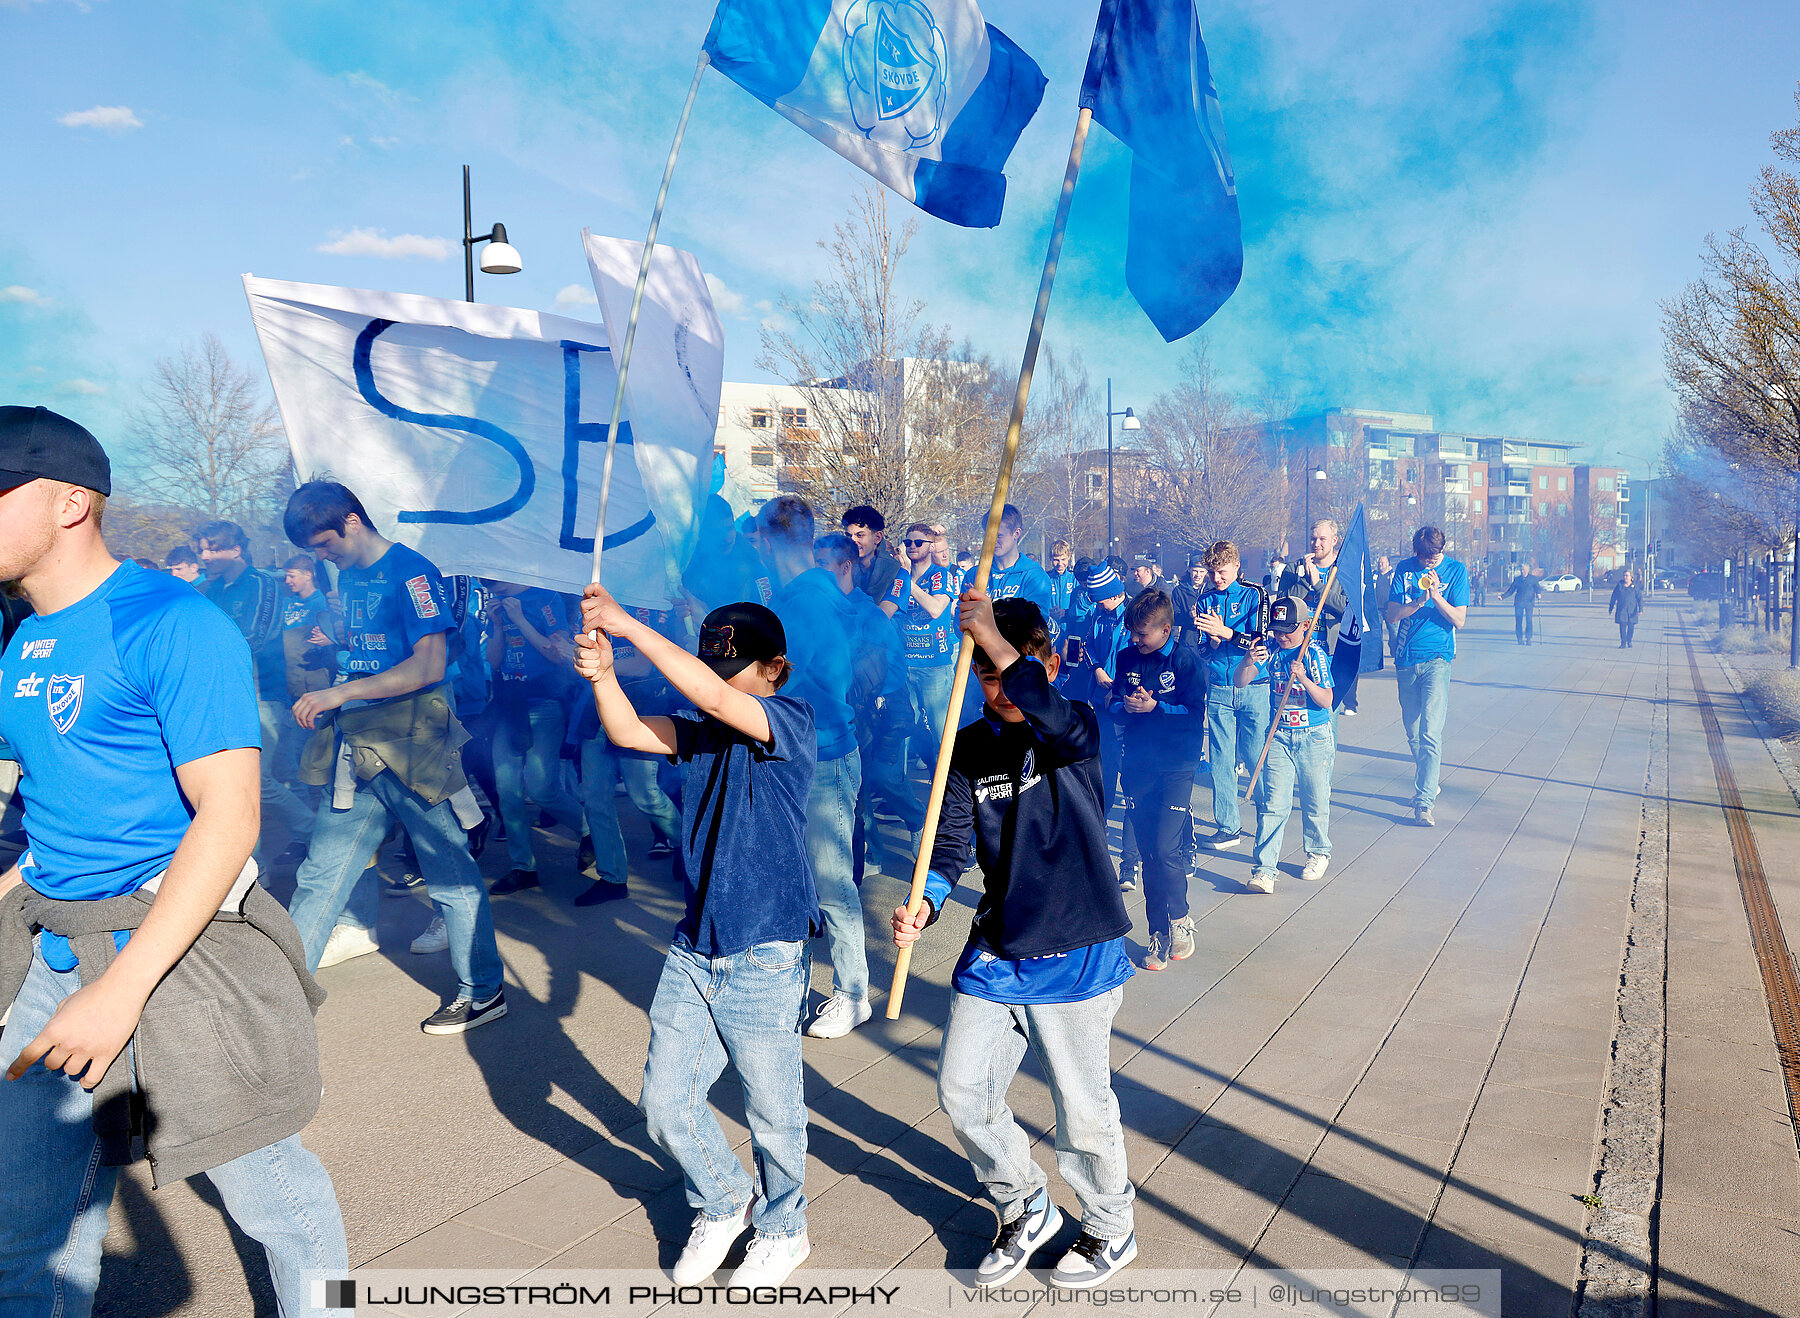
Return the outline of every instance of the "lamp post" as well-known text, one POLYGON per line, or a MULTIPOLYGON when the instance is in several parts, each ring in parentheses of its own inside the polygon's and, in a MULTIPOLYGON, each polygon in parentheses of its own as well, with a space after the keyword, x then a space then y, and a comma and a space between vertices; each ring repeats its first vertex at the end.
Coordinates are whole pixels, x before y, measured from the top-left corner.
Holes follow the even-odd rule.
POLYGON ((1310 538, 1313 522, 1312 522, 1310 505, 1312 484, 1313 482, 1327 479, 1327 472, 1322 468, 1310 468, 1310 477, 1306 486, 1306 520, 1305 535, 1310 538))
POLYGON ((1135 416, 1134 409, 1129 407, 1117 412, 1113 408, 1110 376, 1107 380, 1107 417, 1108 425, 1107 448, 1108 461, 1107 472, 1107 537, 1106 554, 1111 555, 1114 551, 1114 494, 1113 441, 1114 435, 1113 418, 1123 416, 1120 428, 1127 431, 1134 431, 1141 428, 1141 424, 1135 416))
POLYGON ((472 234, 470 179, 470 169, 466 164, 463 168, 464 247, 465 251, 465 297, 467 302, 474 302, 475 245, 482 243, 488 244, 481 254, 480 268, 484 274, 515 274, 521 271, 523 265, 518 252, 509 243, 504 225, 496 222, 489 233, 478 235, 472 234))

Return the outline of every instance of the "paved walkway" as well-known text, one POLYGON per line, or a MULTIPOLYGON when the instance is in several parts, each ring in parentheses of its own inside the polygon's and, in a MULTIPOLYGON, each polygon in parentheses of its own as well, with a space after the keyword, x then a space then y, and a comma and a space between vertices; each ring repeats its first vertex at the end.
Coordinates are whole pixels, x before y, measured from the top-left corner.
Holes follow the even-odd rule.
MULTIPOLYGON (((1668 938, 1665 1125, 1654 1261, 1662 1314, 1800 1313, 1800 1166, 1674 602, 1656 601, 1632 651, 1619 651, 1601 606, 1560 600, 1543 608, 1545 640, 1528 650, 1513 644, 1510 610, 1475 611, 1456 666, 1437 829, 1410 826, 1411 775, 1388 672, 1364 680, 1361 717, 1341 721, 1328 876, 1304 884, 1293 855, 1273 897, 1247 893, 1248 857, 1211 858, 1190 894, 1199 933, 1195 958, 1131 982, 1115 1033, 1114 1062, 1138 1198, 1139 1268, 1501 1267, 1508 1315, 1565 1315, 1572 1307, 1592 1193, 1654 739, 1666 739, 1668 938)), ((323 972, 332 996, 319 1016, 328 1093, 307 1138, 337 1179, 355 1264, 536 1269, 668 1267, 690 1221, 675 1171, 647 1142, 635 1106, 649 1029, 644 1014, 680 899, 660 862, 632 875, 633 901, 574 911, 566 842, 540 860, 549 889, 494 903, 508 969, 510 1018, 458 1039, 426 1038, 416 1026, 449 986, 446 959, 404 951, 430 914, 419 899, 384 902, 382 941, 394 951, 323 972)), ((811 1139, 808 1182, 814 1268, 973 1267, 994 1225, 934 1098, 935 1049, 974 894, 966 893, 919 947, 902 1021, 877 1020, 843 1041, 806 1043, 811 1139)), ((101 1309, 108 1315, 248 1313, 245 1246, 193 1186, 150 1194, 134 1172, 115 1211, 101 1309)), ((1713 659, 1699 660, 1791 939, 1800 935, 1800 812, 1713 659)), ((865 889, 875 981, 885 987, 893 959, 884 917, 905 895, 901 882, 874 876, 865 889)), ((1049 1094, 1029 1067, 1011 1096, 1051 1167, 1049 1094)), ((727 1129, 747 1141, 737 1096, 719 1089, 727 1129)))

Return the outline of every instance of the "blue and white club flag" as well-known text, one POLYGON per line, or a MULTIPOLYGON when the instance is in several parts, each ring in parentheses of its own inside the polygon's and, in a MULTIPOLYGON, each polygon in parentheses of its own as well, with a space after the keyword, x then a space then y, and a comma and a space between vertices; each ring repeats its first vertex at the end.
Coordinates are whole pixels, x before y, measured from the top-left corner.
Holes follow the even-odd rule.
POLYGON ((1243 250, 1237 194, 1216 91, 1194 0, 1103 0, 1081 94, 1081 105, 1132 150, 1126 285, 1167 342, 1176 340, 1201 327, 1227 300, 1242 278, 1243 250))
POLYGON ((1339 627, 1337 652, 1334 656, 1334 675, 1338 670, 1338 662, 1348 663, 1347 647, 1356 654, 1356 672, 1376 671, 1382 667, 1383 615, 1385 601, 1378 598, 1374 586, 1376 579, 1371 563, 1364 505, 1359 502, 1340 545, 1337 563, 1338 581, 1344 591, 1347 606, 1339 627))
MULTIPOLYGON (((489 576, 558 591, 579 592, 590 578, 603 455, 616 378, 606 328, 535 311, 416 296, 266 280, 244 276, 250 308, 300 479, 329 476, 357 493, 380 533, 421 552, 445 573, 489 576)), ((638 388, 636 364, 612 485, 602 582, 630 607, 668 608, 711 472, 712 436, 688 422, 698 403, 653 389, 654 369, 638 388)), ((637 348, 637 363, 656 359, 646 342, 637 348)))
POLYGON ((974 0, 720 0, 704 45, 714 67, 746 91, 922 209, 939 218, 967 227, 992 227, 1000 222, 1005 194, 1004 164, 1041 100, 1047 81, 1035 62, 1000 31, 986 24, 974 0))

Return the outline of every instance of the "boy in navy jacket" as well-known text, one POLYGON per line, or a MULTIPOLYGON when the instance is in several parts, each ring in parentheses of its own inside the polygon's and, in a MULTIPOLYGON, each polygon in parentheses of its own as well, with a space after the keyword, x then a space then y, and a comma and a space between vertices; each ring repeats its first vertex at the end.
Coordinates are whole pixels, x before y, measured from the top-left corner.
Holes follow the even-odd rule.
POLYGON ((1109 1059, 1110 1032, 1132 967, 1123 942, 1130 925, 1108 856, 1099 762, 1100 723, 1091 705, 1064 698, 1054 687, 1059 667, 1046 618, 1034 603, 1019 598, 998 601, 972 589, 962 596, 961 623, 976 641, 975 666, 986 699, 985 718, 958 733, 922 909, 914 919, 900 906, 892 918, 896 946, 909 946, 936 917, 975 850, 984 874, 984 892, 952 981, 954 994, 939 1061, 939 1100, 986 1190, 998 1205, 1002 1226, 975 1279, 985 1288, 1011 1281, 1062 1225, 1043 1171, 1030 1156, 1029 1139, 999 1097, 1008 1088, 1029 1046, 1045 1064, 1056 1106, 1058 1168, 1082 1205, 1082 1232, 1052 1275, 1057 1287, 1086 1288, 1101 1283, 1136 1258, 1130 1181, 1109 1059))

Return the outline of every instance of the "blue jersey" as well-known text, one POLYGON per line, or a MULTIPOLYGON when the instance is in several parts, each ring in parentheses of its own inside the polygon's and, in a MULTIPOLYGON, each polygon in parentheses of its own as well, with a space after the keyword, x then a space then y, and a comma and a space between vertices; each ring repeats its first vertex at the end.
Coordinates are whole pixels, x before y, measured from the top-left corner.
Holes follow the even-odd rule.
MULTIPOLYGON (((220 751, 261 746, 257 696, 248 644, 232 620, 186 583, 126 561, 87 597, 54 613, 29 617, 19 626, 0 661, 0 732, 25 770, 19 788, 29 849, 24 860, 32 887, 56 899, 89 900, 129 894, 166 869, 192 819, 174 769, 220 751)), ((45 957, 59 970, 74 966, 64 940, 44 936, 45 957)))
MULTIPOLYGON (((1239 580, 1232 583, 1222 590, 1209 589, 1198 595, 1197 612, 1218 616, 1236 632, 1260 631, 1264 594, 1259 586, 1239 580)), ((1199 650, 1209 687, 1227 689, 1231 687, 1235 670, 1246 653, 1230 641, 1216 641, 1202 634, 1199 650)))
POLYGON ((1078 585, 1073 571, 1065 570, 1061 572, 1046 572, 1050 584, 1052 608, 1065 611, 1071 607, 1078 585))
MULTIPOLYGON (((502 660, 499 678, 506 687, 538 694, 561 684, 571 670, 563 664, 547 657, 529 641, 520 625, 514 622, 503 598, 497 616, 502 639, 502 660)), ((542 588, 530 588, 516 596, 523 621, 546 639, 558 632, 572 635, 567 597, 542 588)))
POLYGON ((1062 628, 1054 616, 1054 590, 1050 577, 1034 559, 1021 555, 1010 568, 1002 568, 996 560, 990 568, 988 593, 991 599, 1026 598, 1038 605, 1046 621, 1053 641, 1060 639, 1062 628))
MULTIPOLYGON (((1432 603, 1427 604, 1400 622, 1396 628, 1395 667, 1412 667, 1436 658, 1453 659, 1455 654, 1455 630, 1432 603)), ((1427 599, 1426 593, 1419 583, 1428 572, 1435 573, 1441 583, 1441 594, 1451 606, 1466 606, 1469 601, 1469 578, 1467 568, 1458 561, 1444 558, 1432 569, 1423 568, 1416 556, 1402 561, 1394 569, 1389 601, 1402 604, 1427 599)))
POLYGON ((957 623, 956 587, 958 574, 954 568, 931 566, 916 580, 920 590, 927 595, 945 597, 950 601, 935 619, 911 597, 910 588, 896 619, 904 646, 907 667, 928 668, 953 664, 960 639, 957 623))
MULTIPOLYGON (((1281 709, 1280 727, 1290 729, 1320 726, 1332 722, 1332 713, 1329 704, 1322 708, 1314 705, 1308 692, 1292 679, 1292 665, 1301 652, 1299 646, 1282 649, 1271 646, 1270 660, 1256 668, 1256 682, 1270 682, 1270 719, 1281 709), (1293 686, 1292 695, 1286 694, 1290 681, 1293 686), (1285 696, 1286 708, 1281 708, 1285 696)), ((1306 648, 1306 673, 1314 683, 1328 690, 1333 688, 1331 657, 1316 634, 1306 648)))
POLYGON ((370 568, 346 567, 339 572, 339 595, 345 613, 349 654, 345 673, 346 681, 384 672, 409 658, 417 642, 427 636, 457 630, 445 581, 432 564, 416 551, 395 543, 370 568))

